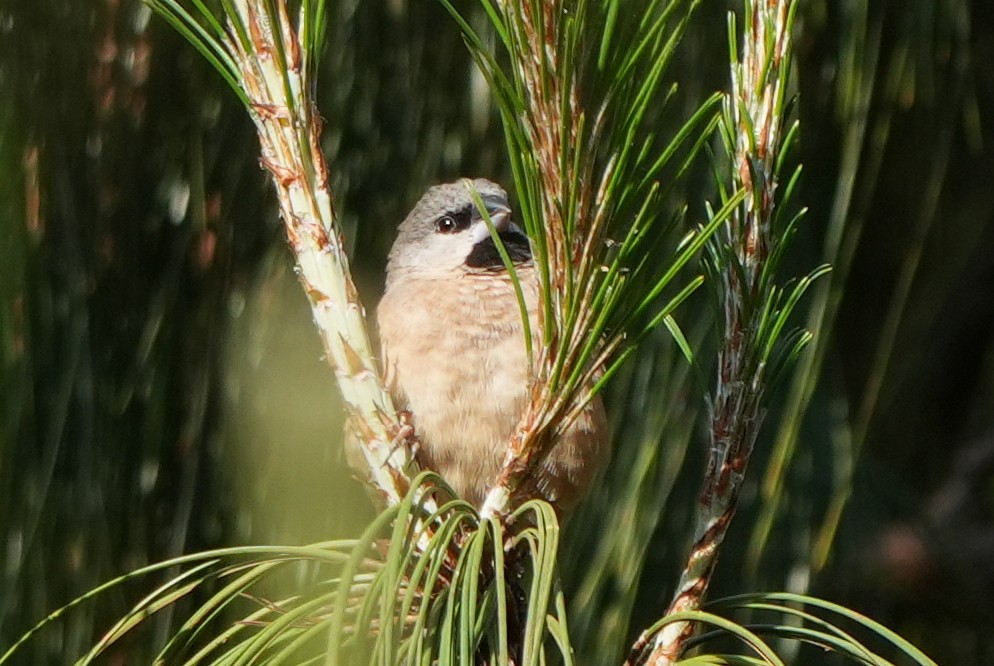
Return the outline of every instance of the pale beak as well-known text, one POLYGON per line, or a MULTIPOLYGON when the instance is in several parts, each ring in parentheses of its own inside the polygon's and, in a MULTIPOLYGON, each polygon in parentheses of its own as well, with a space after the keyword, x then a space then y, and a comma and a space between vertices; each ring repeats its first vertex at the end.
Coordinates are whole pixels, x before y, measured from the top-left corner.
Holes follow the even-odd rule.
POLYGON ((483 200, 492 223, 498 232, 505 231, 511 228, 511 209, 506 201, 501 197, 493 195, 483 196, 483 200))
POLYGON ((492 230, 487 225, 481 212, 477 209, 471 229, 472 250, 465 259, 467 267, 490 270, 504 268, 504 263, 498 245, 502 246, 513 262, 517 263, 531 259, 530 247, 526 235, 519 226, 512 221, 511 209, 506 199, 498 195, 484 195, 483 200, 487 215, 493 226, 492 230), (498 235, 498 239, 492 238, 492 231, 498 235))

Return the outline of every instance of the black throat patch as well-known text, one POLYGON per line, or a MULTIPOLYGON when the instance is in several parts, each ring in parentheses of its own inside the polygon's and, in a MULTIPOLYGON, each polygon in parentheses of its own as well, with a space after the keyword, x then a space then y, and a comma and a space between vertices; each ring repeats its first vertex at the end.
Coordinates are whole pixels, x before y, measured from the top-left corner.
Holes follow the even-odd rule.
MULTIPOLYGON (((467 267, 475 269, 490 270, 504 269, 504 264, 493 238, 489 237, 477 243, 473 248, 465 262, 467 267)), ((528 262, 531 258, 530 244, 526 236, 519 231, 499 231, 499 236, 512 263, 517 264, 528 262)))

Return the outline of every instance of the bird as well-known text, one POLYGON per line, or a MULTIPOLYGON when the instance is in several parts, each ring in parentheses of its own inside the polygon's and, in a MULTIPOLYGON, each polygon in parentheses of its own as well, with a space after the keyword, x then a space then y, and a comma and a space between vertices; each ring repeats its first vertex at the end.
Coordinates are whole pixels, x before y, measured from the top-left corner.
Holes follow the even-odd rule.
MULTIPOLYGON (((526 307, 535 360, 542 343, 538 276, 527 235, 514 221, 506 190, 487 179, 463 180, 431 186, 400 225, 388 257, 385 289, 376 311, 384 379, 397 408, 410 414, 419 443, 415 456, 420 467, 436 471, 459 496, 480 509, 501 468, 509 442, 526 410, 534 369, 529 364, 521 306, 513 281, 471 190, 476 190, 514 268, 526 307)), ((582 497, 606 451, 606 418, 599 395, 595 397, 572 423, 567 425, 535 471, 527 493, 549 501, 561 516, 582 497)))

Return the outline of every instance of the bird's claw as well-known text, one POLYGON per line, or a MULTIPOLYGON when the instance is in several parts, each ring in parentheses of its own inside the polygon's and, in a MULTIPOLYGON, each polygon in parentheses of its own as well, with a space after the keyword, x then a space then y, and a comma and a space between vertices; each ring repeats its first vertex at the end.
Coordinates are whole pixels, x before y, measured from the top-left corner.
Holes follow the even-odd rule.
POLYGON ((397 414, 397 422, 391 427, 390 434, 392 438, 391 445, 391 454, 396 451, 399 447, 403 446, 407 447, 412 457, 416 456, 420 447, 420 442, 416 436, 413 421, 413 414, 408 410, 400 410, 397 414))

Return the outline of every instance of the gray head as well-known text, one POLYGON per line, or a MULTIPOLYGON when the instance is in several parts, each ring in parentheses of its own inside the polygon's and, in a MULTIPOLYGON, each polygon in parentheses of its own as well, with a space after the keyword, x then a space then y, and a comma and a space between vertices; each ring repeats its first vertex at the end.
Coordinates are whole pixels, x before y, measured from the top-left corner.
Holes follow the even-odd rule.
MULTIPOLYGON (((431 187, 421 198, 399 227, 398 236, 389 255, 387 270, 387 286, 401 274, 423 278, 447 279, 458 273, 492 273, 506 270, 483 216, 477 207, 467 183, 458 181, 431 187)), ((483 179, 477 179, 471 182, 481 197, 488 214, 512 261, 522 263, 531 260, 530 246, 524 233, 511 219, 511 211, 505 191, 493 182, 483 179)))

